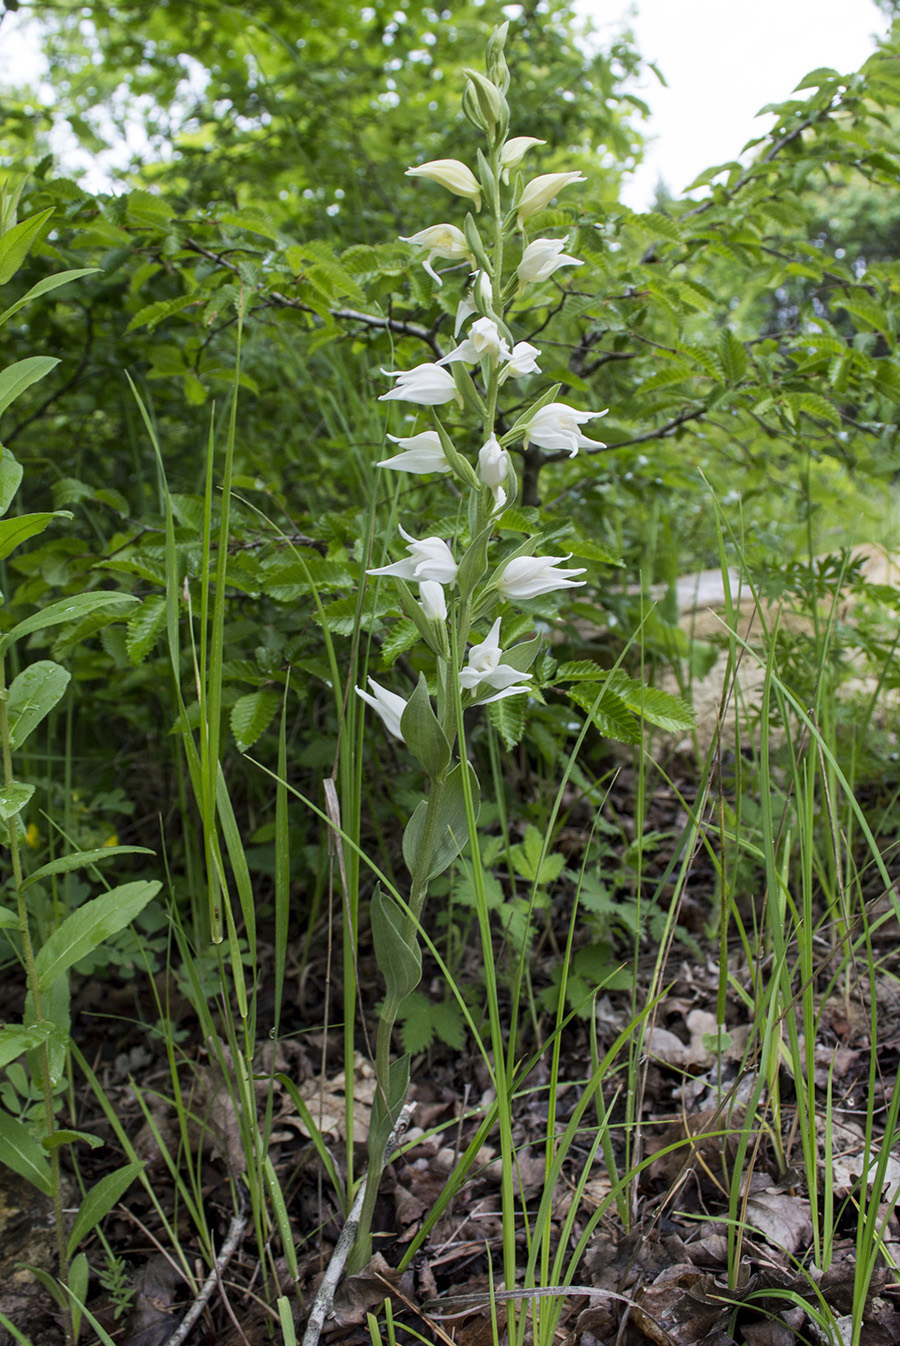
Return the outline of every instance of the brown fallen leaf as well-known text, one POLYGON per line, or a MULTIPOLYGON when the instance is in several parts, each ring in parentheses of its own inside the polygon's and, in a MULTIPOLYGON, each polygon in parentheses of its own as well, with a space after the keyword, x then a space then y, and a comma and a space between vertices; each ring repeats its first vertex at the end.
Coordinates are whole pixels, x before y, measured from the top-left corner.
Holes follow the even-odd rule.
POLYGON ((380 1253, 376 1253, 368 1265, 358 1274, 346 1277, 341 1281, 335 1294, 330 1321, 342 1327, 364 1323, 367 1314, 390 1297, 392 1288, 402 1288, 405 1295, 412 1299, 413 1289, 412 1272, 400 1273, 396 1268, 391 1268, 380 1253))

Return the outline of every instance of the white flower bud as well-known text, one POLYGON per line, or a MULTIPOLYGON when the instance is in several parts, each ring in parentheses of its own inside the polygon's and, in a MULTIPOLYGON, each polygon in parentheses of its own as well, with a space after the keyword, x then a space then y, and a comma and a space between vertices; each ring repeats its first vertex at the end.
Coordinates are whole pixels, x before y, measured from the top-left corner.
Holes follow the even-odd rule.
POLYGON ((523 221, 544 208, 566 185, 587 180, 579 171, 565 173, 557 173, 538 176, 527 184, 518 205, 517 214, 518 225, 521 229, 523 221))
POLYGON ((563 241, 542 238, 535 240, 527 246, 517 270, 522 290, 527 282, 540 282, 548 278, 559 268, 570 265, 581 266, 583 262, 564 253, 563 249, 565 245, 563 241))
POLYGON ((446 598, 443 587, 440 583, 432 580, 425 580, 420 583, 419 592, 419 598, 420 606, 427 620, 431 622, 442 623, 446 620, 447 614, 446 598))
POLYGON ((355 688, 357 695, 374 709, 390 733, 404 742, 400 727, 400 721, 407 704, 405 699, 378 684, 373 678, 369 677, 368 682, 372 690, 372 694, 358 687, 355 688))
POLYGON ((500 162, 502 170, 502 181, 508 185, 510 171, 520 164, 525 154, 532 146, 545 144, 547 142, 537 138, 524 136, 510 138, 503 147, 500 154, 500 162))
POLYGON ((460 161, 453 159, 442 159, 428 162, 421 165, 408 168, 405 175, 424 177, 439 183, 455 194, 470 198, 475 202, 476 210, 480 210, 481 200, 481 188, 479 182, 469 168, 460 161))

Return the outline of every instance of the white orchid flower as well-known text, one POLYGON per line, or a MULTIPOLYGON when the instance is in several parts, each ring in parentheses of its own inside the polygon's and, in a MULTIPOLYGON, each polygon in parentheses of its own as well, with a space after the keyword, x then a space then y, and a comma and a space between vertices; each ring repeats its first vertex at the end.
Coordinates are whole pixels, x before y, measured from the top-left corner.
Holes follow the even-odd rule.
POLYGON ((479 698, 481 704, 487 704, 504 696, 513 695, 530 690, 523 684, 530 680, 532 675, 501 663, 502 650, 499 638, 501 619, 497 618, 488 635, 482 643, 472 646, 469 651, 467 665, 459 672, 459 683, 464 690, 476 691, 482 687, 498 690, 498 694, 484 699, 479 698))
POLYGON ((474 263, 465 235, 459 228, 451 224, 444 223, 425 228, 410 236, 400 236, 402 241, 427 251, 428 255, 423 265, 427 273, 441 286, 443 280, 434 270, 431 264, 435 257, 456 261, 466 259, 474 263))
POLYGON ((511 600, 529 599, 544 594, 572 587, 581 587, 585 582, 571 578, 585 573, 585 568, 566 570, 557 568, 571 557, 571 553, 565 556, 536 557, 522 556, 509 561, 501 573, 497 582, 497 588, 502 595, 511 600))
POLYGON ((423 405, 440 405, 455 399, 460 400, 453 377, 445 370, 432 363, 423 363, 410 370, 397 372, 381 371, 387 375, 397 379, 397 385, 388 392, 380 396, 378 400, 394 400, 407 401, 423 405))
POLYGON ((496 364, 500 358, 511 359, 512 353, 499 331, 497 324, 491 318, 483 317, 473 323, 468 336, 460 345, 436 363, 440 365, 461 361, 467 363, 476 364, 486 357, 490 359, 492 364, 496 364))
POLYGON ((431 622, 443 623, 447 616, 447 605, 443 586, 434 580, 425 580, 420 583, 419 594, 419 600, 420 606, 427 620, 431 622))
POLYGON ((479 474, 483 484, 491 489, 494 498, 495 510, 502 508, 506 502, 506 492, 502 485, 509 473, 511 464, 510 456, 500 445, 495 435, 492 435, 479 452, 479 474))
POLYGON ((511 170, 520 164, 526 152, 533 146, 545 144, 546 141, 532 137, 524 136, 510 138, 503 147, 500 154, 500 161, 502 172, 502 181, 508 185, 511 170))
POLYGON ((476 210, 480 210, 481 200, 481 188, 479 182, 469 168, 460 161, 453 159, 439 159, 406 169, 406 176, 423 177, 439 183, 455 194, 465 197, 469 197, 475 202, 476 210))
POLYGON ((406 558, 385 567, 367 570, 367 574, 373 576, 384 575, 397 577, 409 581, 420 582, 427 579, 442 584, 455 583, 457 566, 447 543, 435 536, 417 541, 400 526, 400 532, 408 544, 407 551, 411 554, 406 558))
POLYGON ((579 426, 583 423, 606 414, 608 409, 596 413, 580 412, 562 403, 552 402, 537 411, 524 429, 524 444, 526 449, 531 442, 552 451, 566 451, 573 458, 581 447, 606 448, 603 442, 589 439, 580 432, 579 426))
POLYGON ((579 171, 541 175, 528 182, 517 207, 517 225, 521 228, 523 221, 546 207, 553 198, 568 185, 588 180, 579 171))
POLYGON ((446 473, 451 471, 451 466, 445 456, 439 435, 433 431, 427 431, 403 439, 388 434, 387 438, 398 444, 405 451, 377 463, 378 467, 394 470, 400 470, 416 474, 433 473, 446 473))
POLYGON ((517 270, 520 283, 520 293, 528 282, 540 282, 548 278, 561 267, 583 265, 582 261, 564 253, 565 241, 541 238, 533 241, 525 249, 517 270))
POLYGON ((541 373, 536 361, 540 353, 540 349, 525 341, 515 344, 509 361, 502 371, 499 379, 500 385, 510 377, 519 377, 532 373, 541 373))
POLYGON ((390 733, 405 742, 400 727, 400 720, 407 703, 404 698, 388 690, 369 677, 368 683, 373 692, 367 692, 359 687, 355 688, 356 694, 374 709, 390 733))
POLYGON ((473 286, 469 293, 458 304, 454 327, 454 339, 458 338, 459 332, 465 320, 470 316, 479 312, 479 308, 475 301, 475 294, 476 290, 483 307, 489 308, 492 303, 492 290, 490 278, 485 271, 479 270, 473 274, 473 286))

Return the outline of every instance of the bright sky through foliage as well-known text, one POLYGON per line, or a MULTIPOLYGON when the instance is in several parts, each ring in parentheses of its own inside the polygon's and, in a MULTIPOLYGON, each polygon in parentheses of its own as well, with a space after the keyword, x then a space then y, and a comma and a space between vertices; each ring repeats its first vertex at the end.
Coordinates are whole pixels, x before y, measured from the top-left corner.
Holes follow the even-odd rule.
POLYGON ((874 35, 888 32, 888 20, 872 0, 711 0, 580 0, 579 10, 592 19, 605 46, 612 34, 630 25, 644 59, 656 63, 669 87, 664 89, 649 70, 637 91, 654 113, 647 129, 656 140, 648 146, 645 161, 629 184, 624 197, 632 209, 650 207, 660 177, 677 196, 703 168, 737 157, 746 141, 768 131, 773 118, 754 118, 765 103, 785 101, 806 72, 825 65, 846 74, 858 68, 874 50, 874 35))

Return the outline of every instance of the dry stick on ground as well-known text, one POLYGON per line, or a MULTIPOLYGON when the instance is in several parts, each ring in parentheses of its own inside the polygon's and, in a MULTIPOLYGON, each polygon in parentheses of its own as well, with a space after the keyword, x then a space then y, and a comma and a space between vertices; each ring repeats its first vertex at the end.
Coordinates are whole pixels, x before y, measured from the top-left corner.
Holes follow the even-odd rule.
POLYGON ((241 1242, 248 1222, 247 1206, 248 1202, 243 1190, 239 1187, 241 1198, 240 1208, 232 1219, 226 1239, 216 1260, 199 1293, 191 1305, 182 1321, 172 1336, 167 1339, 166 1346, 181 1346, 186 1339, 220 1281, 222 1273, 230 1261, 241 1242))
MULTIPOLYGON (((362 1180, 352 1207, 339 1237, 324 1277, 310 1311, 303 1339, 302 1346, 316 1346, 326 1319, 331 1311, 335 1292, 348 1256, 356 1238, 368 1180, 368 1174, 362 1180)), ((390 1135, 385 1148, 385 1166, 397 1149, 413 1115, 414 1104, 405 1104, 390 1135)))

